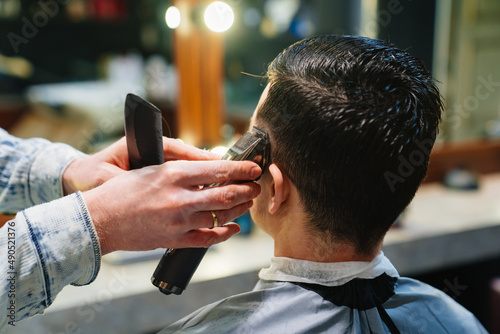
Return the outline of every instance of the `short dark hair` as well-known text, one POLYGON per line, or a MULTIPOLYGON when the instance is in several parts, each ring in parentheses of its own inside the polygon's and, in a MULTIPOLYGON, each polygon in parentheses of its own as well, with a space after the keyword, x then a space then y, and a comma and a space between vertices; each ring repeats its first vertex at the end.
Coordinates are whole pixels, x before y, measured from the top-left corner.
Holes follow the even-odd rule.
POLYGON ((441 97, 428 71, 420 60, 384 41, 352 36, 324 35, 303 40, 292 45, 279 54, 269 66, 267 74, 270 86, 267 97, 257 112, 256 123, 269 132, 272 145, 271 158, 290 178, 299 191, 301 201, 313 230, 329 236, 329 240, 338 240, 351 243, 359 253, 368 254, 382 239, 389 228, 412 199, 426 173, 430 151, 435 141, 442 108, 441 97))

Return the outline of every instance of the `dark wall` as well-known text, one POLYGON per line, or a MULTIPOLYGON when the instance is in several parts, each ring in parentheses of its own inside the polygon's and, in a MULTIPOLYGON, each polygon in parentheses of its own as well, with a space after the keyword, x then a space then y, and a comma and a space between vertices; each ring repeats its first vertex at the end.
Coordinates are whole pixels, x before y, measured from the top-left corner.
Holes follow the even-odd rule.
POLYGON ((81 20, 73 20, 68 17, 65 5, 53 0, 44 0, 44 3, 51 3, 49 7, 41 7, 38 1, 22 1, 21 12, 14 18, 0 18, 0 54, 7 56, 17 56, 25 58, 34 65, 35 71, 33 82, 49 82, 96 79, 99 74, 98 61, 103 54, 109 54, 124 53, 133 50, 143 53, 161 51, 168 42, 167 36, 162 36, 163 45, 158 45, 156 49, 146 51, 141 44, 141 32, 145 22, 152 22, 159 25, 158 15, 155 10, 157 1, 126 1, 125 11, 121 17, 107 20, 103 19, 89 18, 81 20))
POLYGON ((378 0, 378 12, 385 11, 393 12, 388 20, 380 15, 379 38, 390 42, 405 50, 414 56, 425 62, 427 69, 432 70, 432 63, 433 51, 436 5, 436 0, 421 0, 417 1, 407 0, 378 0))
MULTIPOLYGON (((26 58, 35 65, 35 73, 34 82, 47 82, 94 79, 98 76, 98 59, 104 54, 128 52, 134 50, 144 55, 158 53, 170 58, 171 32, 165 27, 164 14, 170 1, 152 0, 122 0, 126 5, 125 15, 121 19, 112 21, 86 20, 76 23, 70 20, 65 13, 65 5, 59 5, 58 13, 49 19, 47 24, 37 28, 36 36, 27 38, 28 42, 19 44, 17 53, 8 37, 10 32, 24 38, 23 29, 26 25, 26 20, 33 23, 35 15, 43 9, 39 6, 40 0, 22 0, 22 9, 18 17, 11 19, 0 18, 0 54, 11 56, 17 55, 26 58), (141 35, 146 24, 151 26, 158 36, 158 44, 152 48, 145 48, 141 40, 141 35)), ((379 38, 390 41, 423 60, 430 69, 432 62, 432 56, 435 9, 435 0, 379 0, 379 15, 392 8, 403 8, 397 13, 391 15, 389 21, 380 15, 378 24, 379 38)), ((237 61, 241 63, 243 71, 258 75, 264 73, 267 64, 285 47, 302 38, 293 34, 293 29, 272 38, 263 37, 257 28, 246 28, 237 31, 235 27, 225 35, 227 64, 237 61)), ((309 15, 313 20, 316 27, 314 34, 332 33, 341 34, 362 34, 365 27, 361 27, 359 22, 360 0, 302 0, 298 16, 309 15)), ((228 2, 232 3, 240 13, 249 6, 263 10, 264 0, 234 0, 228 2)), ((58 0, 42 0, 46 3, 59 3, 58 0)))

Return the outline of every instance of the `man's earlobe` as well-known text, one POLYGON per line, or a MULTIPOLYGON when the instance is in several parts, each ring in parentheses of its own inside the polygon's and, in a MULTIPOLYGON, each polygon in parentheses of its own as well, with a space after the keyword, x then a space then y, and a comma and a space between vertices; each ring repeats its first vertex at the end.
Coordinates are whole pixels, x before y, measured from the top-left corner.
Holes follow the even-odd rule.
POLYGON ((271 164, 269 167, 269 171, 271 175, 272 179, 270 186, 272 187, 271 192, 271 197, 269 202, 269 206, 268 210, 270 214, 274 214, 278 212, 284 202, 287 200, 289 191, 288 179, 286 179, 284 175, 280 169, 276 164, 271 164))

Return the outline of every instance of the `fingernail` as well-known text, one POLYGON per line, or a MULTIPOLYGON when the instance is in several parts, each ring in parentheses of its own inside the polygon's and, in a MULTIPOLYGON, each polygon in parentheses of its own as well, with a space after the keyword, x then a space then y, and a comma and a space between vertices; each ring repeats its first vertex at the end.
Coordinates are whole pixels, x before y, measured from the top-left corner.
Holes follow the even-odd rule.
POLYGON ((253 169, 252 167, 251 173, 251 177, 254 179, 258 177, 261 173, 261 168, 259 167, 254 167, 253 169))

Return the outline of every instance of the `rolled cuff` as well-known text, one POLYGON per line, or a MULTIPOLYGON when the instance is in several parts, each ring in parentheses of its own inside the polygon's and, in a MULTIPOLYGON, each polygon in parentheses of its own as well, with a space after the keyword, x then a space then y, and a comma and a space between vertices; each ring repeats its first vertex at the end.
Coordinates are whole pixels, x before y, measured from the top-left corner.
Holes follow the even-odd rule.
POLYGON ((86 155, 68 145, 60 143, 54 143, 46 147, 37 155, 30 168, 28 177, 29 193, 30 199, 33 205, 48 202, 61 197, 64 195, 62 181, 62 174, 69 164, 77 158, 86 155))
POLYGON ((47 305, 51 304, 54 297, 65 286, 69 284, 76 285, 85 285, 94 281, 100 268, 101 254, 98 238, 85 203, 79 191, 73 194, 60 199, 24 210, 23 214, 42 269, 47 297, 47 305))

